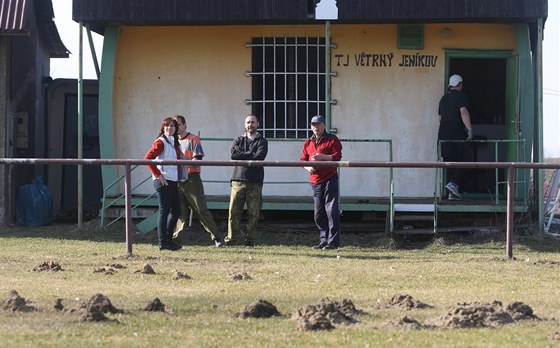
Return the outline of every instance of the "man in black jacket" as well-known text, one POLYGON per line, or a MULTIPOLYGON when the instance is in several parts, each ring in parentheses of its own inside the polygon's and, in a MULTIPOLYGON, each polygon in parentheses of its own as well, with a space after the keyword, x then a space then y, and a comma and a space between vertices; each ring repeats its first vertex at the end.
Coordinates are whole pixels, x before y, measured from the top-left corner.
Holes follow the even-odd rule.
MULTIPOLYGON (((440 126, 438 132, 438 140, 464 140, 471 141, 473 137, 472 123, 468 109, 469 105, 466 95, 462 92, 463 88, 463 81, 461 75, 452 75, 449 79, 449 90, 441 99, 439 105, 438 112, 440 116, 440 126)), ((464 142, 444 142, 442 145, 442 155, 443 161, 450 162, 465 162, 471 160, 469 152, 464 142)), ((459 200, 462 198, 460 189, 466 170, 461 168, 448 168, 447 175, 448 182, 445 187, 449 191, 448 200, 459 200)))
MULTIPOLYGON (((248 220, 244 235, 244 242, 245 246, 254 246, 254 241, 256 229, 262 205, 262 189, 264 177, 264 167, 235 166, 230 182, 231 190, 229 210, 228 229, 228 235, 225 239, 227 245, 231 245, 239 242, 240 234, 240 226, 241 218, 245 203, 247 204, 248 220)), ((231 160, 264 160, 268 151, 268 145, 267 141, 257 130, 259 126, 259 122, 256 116, 252 115, 248 115, 245 119, 245 133, 234 140, 231 149, 231 160)))

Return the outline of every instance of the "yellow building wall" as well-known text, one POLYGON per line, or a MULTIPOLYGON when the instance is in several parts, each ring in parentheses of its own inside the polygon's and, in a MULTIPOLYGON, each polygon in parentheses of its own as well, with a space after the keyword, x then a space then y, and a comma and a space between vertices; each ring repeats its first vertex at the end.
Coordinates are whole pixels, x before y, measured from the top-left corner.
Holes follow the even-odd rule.
MULTIPOLYGON (((255 37, 292 37, 296 36, 325 37, 324 25, 285 26, 141 27, 123 27, 119 36, 114 79, 114 125, 115 153, 118 158, 142 158, 158 134, 161 119, 179 113, 186 117, 189 130, 206 138, 233 138, 243 133, 243 119, 252 109, 244 101, 251 98, 251 78, 244 73, 251 70, 251 49, 244 46, 255 37)), ((345 139, 393 139, 394 161, 436 161, 436 143, 438 123, 437 104, 445 89, 445 49, 515 50, 514 32, 510 25, 484 24, 425 24, 424 50, 405 50, 397 48, 397 25, 338 25, 334 22, 331 27, 331 42, 337 46, 332 51, 332 70, 338 74, 332 78, 332 96, 338 103, 332 107, 332 127, 337 129, 339 137, 345 139)), ((341 172, 341 194, 348 196, 383 196, 389 194, 387 169, 348 169, 341 172)), ((397 196, 420 197, 433 195, 434 169, 397 169, 395 173, 395 192, 397 196)), ((268 168, 265 175, 265 182, 296 181, 296 189, 274 184, 265 185, 264 193, 271 195, 309 195, 306 172, 298 168, 268 168)), ((345 143, 343 151, 343 160, 388 160, 388 147, 383 144, 345 143)), ((303 141, 295 143, 270 142, 268 160, 298 160, 303 141)), ((230 142, 208 142, 203 143, 207 159, 228 160, 230 142)), ((209 181, 228 181, 233 168, 205 167, 202 178, 209 181)), ((207 194, 229 194, 229 184, 210 183, 205 186, 207 194)), ((142 169, 133 174, 135 182, 147 177, 149 171, 142 169)), ((154 189, 146 183, 140 190, 150 193, 154 189)))

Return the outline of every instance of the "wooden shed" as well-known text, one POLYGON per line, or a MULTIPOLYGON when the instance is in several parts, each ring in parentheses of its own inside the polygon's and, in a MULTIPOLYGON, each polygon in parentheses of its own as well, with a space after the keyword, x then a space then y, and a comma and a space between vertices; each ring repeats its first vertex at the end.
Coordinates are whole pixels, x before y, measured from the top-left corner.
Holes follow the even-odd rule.
MULTIPOLYGON (((48 121, 45 110, 46 100, 46 87, 50 81, 50 58, 67 58, 69 53, 61 40, 53 19, 54 14, 51 0, 0 0, 0 158, 23 158, 46 157, 46 132, 48 121)), ((12 167, 0 165, 0 224, 10 223, 14 219, 16 194, 18 186, 31 182, 36 176, 45 175, 45 168, 21 166, 12 167)))

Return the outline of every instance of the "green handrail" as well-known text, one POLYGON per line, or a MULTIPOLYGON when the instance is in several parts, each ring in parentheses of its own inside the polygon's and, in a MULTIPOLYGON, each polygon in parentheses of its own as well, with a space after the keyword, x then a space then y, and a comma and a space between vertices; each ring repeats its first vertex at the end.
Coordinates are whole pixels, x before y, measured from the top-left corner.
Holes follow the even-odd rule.
MULTIPOLYGON (((107 192, 119 183, 124 180, 125 175, 122 175, 106 187, 103 193, 101 213, 101 225, 104 227, 108 227, 126 215, 122 214, 106 224, 105 221, 106 210, 112 206, 116 205, 120 201, 124 200, 125 195, 123 194, 108 203, 107 192)), ((390 168, 389 185, 389 217, 390 231, 393 231, 394 221, 394 183, 393 168, 390 168)), ((340 139, 341 142, 368 143, 387 143, 389 148, 388 151, 389 161, 393 162, 393 148, 391 139, 340 139)), ((267 181, 266 184, 308 184, 308 181, 267 181)), ((287 142, 302 142, 302 139, 266 139, 270 142, 276 142, 280 143, 287 142)), ((206 141, 231 142, 232 138, 201 138, 201 140, 206 141)), ((156 194, 157 193, 153 193, 131 207, 133 210, 137 208, 156 194)), ((206 183, 228 183, 230 180, 205 180, 206 183)), ((132 188, 133 191, 152 177, 150 175, 132 188)), ((137 168, 139 166, 133 166, 131 171, 137 168)))
MULTIPOLYGON (((110 203, 107 203, 107 192, 125 178, 125 175, 122 175, 106 187, 103 192, 101 214, 101 226, 105 228, 110 226, 117 221, 125 216, 124 213, 120 215, 107 224, 105 224, 105 211, 112 206, 118 204, 116 203, 120 201, 125 199, 125 195, 123 194, 118 197, 114 198, 110 203)), ((155 193, 153 193, 132 207, 133 210, 149 199, 155 195, 155 193)), ((143 184, 151 178, 151 175, 146 178, 132 188, 133 190, 143 184)), ((131 172, 139 166, 137 165, 131 168, 131 172)))
MULTIPOLYGON (((394 228, 394 168, 390 167, 389 172, 390 172, 389 179, 389 231, 392 232, 394 228)), ((348 139, 340 138, 341 143, 348 142, 377 143, 387 143, 389 147, 388 152, 390 162, 393 162, 393 150, 392 139, 348 139)), ((277 139, 266 139, 270 142, 301 142, 306 139, 285 138, 277 139)), ((266 184, 308 184, 308 181, 297 181, 291 182, 287 181, 281 182, 271 182, 267 181, 266 184)), ((211 137, 207 138, 201 138, 201 140, 208 141, 216 141, 220 142, 223 141, 232 142, 232 138, 214 138, 211 137)), ((212 180, 205 180, 205 182, 212 183, 227 183, 230 181, 212 180)), ((339 188, 339 197, 341 196, 341 192, 339 188)), ((340 176, 340 168, 339 171, 340 176)))

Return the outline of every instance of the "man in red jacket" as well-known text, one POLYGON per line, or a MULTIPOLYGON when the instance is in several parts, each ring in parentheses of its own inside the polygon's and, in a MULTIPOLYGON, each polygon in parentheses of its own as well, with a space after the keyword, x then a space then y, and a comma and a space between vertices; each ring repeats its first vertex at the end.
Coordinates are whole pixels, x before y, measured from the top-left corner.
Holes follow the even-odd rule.
MULTIPOLYGON (((336 249, 340 246, 340 218, 338 200, 339 191, 338 174, 337 167, 322 167, 303 167, 310 173, 310 183, 313 189, 314 207, 314 216, 315 222, 320 231, 320 243, 312 248, 325 250, 336 249)), ((326 124, 323 116, 318 115, 311 118, 311 129, 314 135, 305 141, 300 161, 340 161, 342 157, 342 146, 338 138, 333 134, 326 132, 326 124)))

